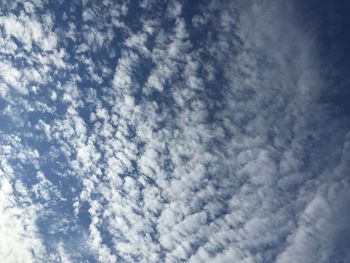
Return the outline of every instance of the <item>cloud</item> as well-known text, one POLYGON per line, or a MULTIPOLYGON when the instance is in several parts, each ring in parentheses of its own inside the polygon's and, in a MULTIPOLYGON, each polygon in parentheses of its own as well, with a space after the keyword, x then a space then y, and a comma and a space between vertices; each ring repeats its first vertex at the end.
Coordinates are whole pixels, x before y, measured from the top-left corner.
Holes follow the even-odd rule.
POLYGON ((22 14, 22 15, 18 17, 14 15, 4 16, 0 18, 0 23, 3 27, 7 35, 7 36, 11 36, 16 38, 16 39, 24 44, 25 49, 31 50, 33 43, 37 44, 45 51, 52 50, 56 48, 57 42, 55 35, 50 32, 49 29, 44 29, 42 24, 37 21, 32 19, 28 16, 22 14))
POLYGON ((141 1, 139 5, 127 1, 116 4, 109 1, 98 3, 84 1, 80 3, 60 3, 59 10, 40 2, 18 5, 16 13, 9 4, 7 15, 0 18, 2 29, 0 47, 2 82, 0 89, 0 106, 5 109, 0 117, 4 124, 0 129, 1 183, 2 215, 0 219, 7 228, 0 228, 1 241, 7 235, 9 242, 0 242, 0 259, 6 262, 83 262, 277 262, 329 262, 332 257, 350 258, 344 247, 349 243, 342 233, 348 231, 349 208, 345 201, 348 197, 348 123, 332 117, 327 107, 319 101, 325 88, 312 37, 296 23, 296 14, 291 3, 247 1, 232 2, 216 1, 195 5, 183 2, 141 1))
POLYGON ((38 260, 44 260, 46 252, 37 226, 36 225, 36 219, 40 206, 33 203, 30 198, 30 193, 26 187, 19 181, 14 184, 13 179, 15 171, 11 167, 6 159, 2 158, 0 171, 1 177, 0 185, 1 189, 0 200, 1 198, 1 213, 0 220, 1 224, 0 233, 1 240, 0 245, 0 259, 5 262, 17 262, 21 261, 30 262, 34 262, 38 260))

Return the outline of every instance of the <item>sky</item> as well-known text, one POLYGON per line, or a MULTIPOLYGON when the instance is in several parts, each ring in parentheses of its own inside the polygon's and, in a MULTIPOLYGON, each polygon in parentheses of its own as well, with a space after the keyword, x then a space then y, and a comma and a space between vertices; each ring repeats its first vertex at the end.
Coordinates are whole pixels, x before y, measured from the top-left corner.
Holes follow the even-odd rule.
POLYGON ((208 0, 204 1, 158 0, 100 0, 15 0, 0 2, 0 262, 7 263, 96 263, 132 262, 163 263, 189 262, 196 263, 350 263, 350 101, 350 21, 348 17, 350 5, 347 1, 305 0, 208 0))

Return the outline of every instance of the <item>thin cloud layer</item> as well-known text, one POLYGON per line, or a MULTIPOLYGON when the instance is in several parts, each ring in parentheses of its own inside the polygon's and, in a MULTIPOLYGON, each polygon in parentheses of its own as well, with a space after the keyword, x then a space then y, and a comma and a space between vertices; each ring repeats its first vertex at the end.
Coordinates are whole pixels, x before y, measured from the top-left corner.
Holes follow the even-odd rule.
POLYGON ((192 3, 169 1, 146 0, 142 1, 57 1, 12 2, 4 5, 0 15, 0 71, 1 142, 0 183, 0 262, 178 262, 277 262, 348 262, 350 205, 346 203, 349 198, 349 119, 334 116, 330 107, 320 101, 327 88, 316 39, 298 24, 295 5, 279 1, 215 1, 192 3))

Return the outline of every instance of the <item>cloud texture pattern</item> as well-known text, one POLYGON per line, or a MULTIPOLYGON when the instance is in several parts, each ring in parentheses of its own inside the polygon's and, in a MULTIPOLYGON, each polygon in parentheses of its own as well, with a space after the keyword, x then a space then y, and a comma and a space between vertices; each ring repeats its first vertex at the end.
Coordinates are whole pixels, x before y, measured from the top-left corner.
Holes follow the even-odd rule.
POLYGON ((317 39, 298 22, 298 8, 291 1, 263 0, 211 1, 148 0, 132 1, 48 0, 14 1, 1 1, 0 25, 0 262, 8 263, 67 262, 144 262, 149 263, 164 262, 317 263, 350 262, 350 193, 349 189, 350 153, 350 123, 348 117, 337 115, 332 104, 321 102, 330 88, 326 67, 319 56, 317 39))

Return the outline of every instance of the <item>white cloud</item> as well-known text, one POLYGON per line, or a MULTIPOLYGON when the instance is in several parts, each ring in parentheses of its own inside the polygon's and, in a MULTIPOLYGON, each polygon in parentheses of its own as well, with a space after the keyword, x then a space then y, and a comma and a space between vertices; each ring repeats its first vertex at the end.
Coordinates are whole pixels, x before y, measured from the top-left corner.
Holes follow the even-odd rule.
POLYGON ((135 8, 130 2, 115 4, 108 1, 97 3, 83 1, 82 21, 75 21, 76 3, 63 12, 68 34, 62 29, 53 29, 56 20, 47 13, 40 19, 33 11, 44 7, 43 3, 24 4, 25 10, 17 15, 1 16, 0 24, 5 29, 0 44, 0 51, 5 50, 0 66, 1 74, 0 98, 6 103, 3 118, 11 119, 10 128, 1 127, 1 216, 0 237, 8 237, 8 242, 0 242, 0 260, 11 262, 45 262, 48 258, 53 262, 76 262, 91 257, 100 262, 279 262, 327 262, 336 249, 332 244, 343 241, 339 233, 347 230, 349 206, 342 203, 347 199, 348 145, 344 129, 331 119, 318 100, 323 88, 310 39, 295 23, 293 11, 288 3, 250 1, 246 3, 212 1, 199 6, 193 19, 185 17, 187 4, 174 1, 163 5, 158 1, 141 1, 137 16, 130 20, 135 8))
POLYGON ((19 181, 14 182, 12 179, 14 175, 14 172, 5 159, 2 159, 0 172, 1 176, 0 185, 1 190, 0 193, 0 208, 1 212, 0 219, 0 260, 4 262, 36 262, 39 260, 43 260, 46 252, 35 222, 37 217, 38 210, 40 207, 32 203, 29 197, 29 193, 25 186, 19 181), (20 204, 15 195, 15 191, 21 195, 20 204))
POLYGON ((32 19, 28 16, 22 14, 18 17, 14 15, 4 16, 0 17, 0 23, 4 28, 7 35, 14 37, 24 44, 27 50, 32 50, 32 44, 35 43, 45 51, 52 50, 56 48, 57 42, 56 37, 50 32, 48 28, 44 28, 43 25, 36 20, 32 19))

